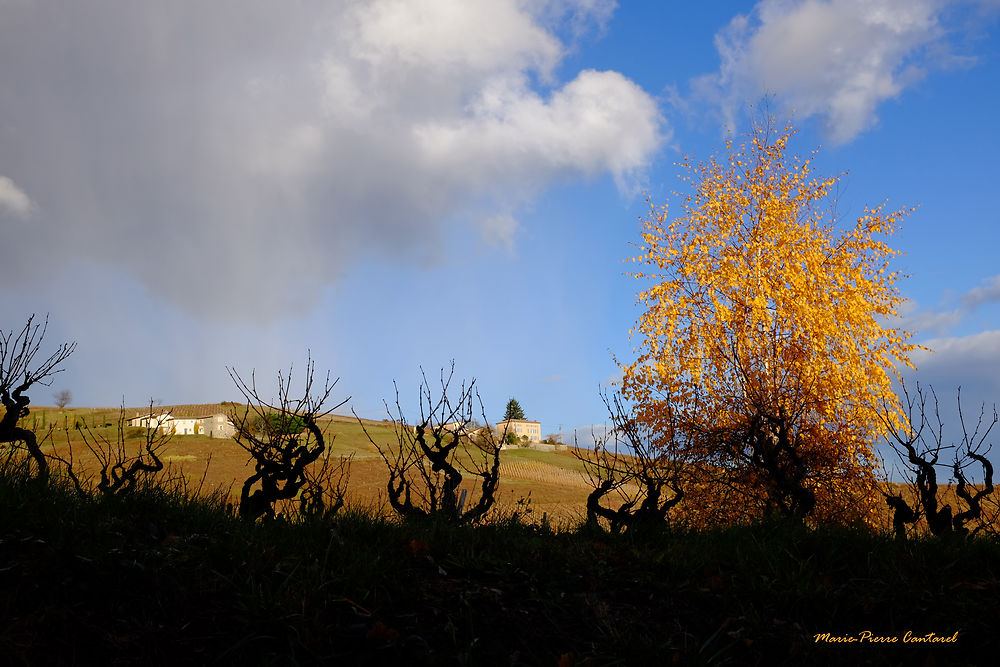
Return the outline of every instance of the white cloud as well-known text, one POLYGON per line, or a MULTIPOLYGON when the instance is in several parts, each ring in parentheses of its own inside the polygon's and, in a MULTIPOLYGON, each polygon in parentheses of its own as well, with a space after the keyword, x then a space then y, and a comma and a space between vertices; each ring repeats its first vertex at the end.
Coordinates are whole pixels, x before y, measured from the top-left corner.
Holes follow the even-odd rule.
POLYGON ((618 73, 586 70, 545 101, 520 81, 501 80, 491 82, 471 105, 470 114, 452 123, 433 121, 417 127, 415 131, 418 144, 433 167, 447 170, 475 186, 482 187, 487 183, 516 181, 524 187, 563 173, 611 171, 622 190, 627 188, 631 176, 647 164, 653 148, 662 142, 661 121, 655 102, 639 87, 618 73))
MULTIPOLYGON (((511 0, 413 0, 262 2, 163 0, 124 4, 111 0, 76 3, 42 0, 20 5, 0 4, 0 154, 9 173, 17 173, 45 206, 20 248, 0 247, 0 277, 6 284, 43 278, 42 268, 72 257, 119 268, 142 282, 154 298, 212 317, 261 317, 257 303, 268 302, 268 316, 310 308, 320 290, 375 253, 420 265, 444 256, 443 220, 461 220, 503 247, 513 243, 516 211, 555 181, 609 173, 627 190, 669 135, 653 99, 621 74, 588 70, 557 79, 555 73, 574 37, 607 20, 614 3, 598 0, 553 0, 542 4, 511 0)), ((4 206, 24 207, 8 193, 4 206)))
POLYGON ((546 25, 557 26, 561 24, 567 25, 573 36, 578 38, 592 30, 602 33, 618 5, 615 0, 550 0, 546 2, 533 3, 532 9, 546 25))
POLYGON ((593 449, 599 441, 602 444, 610 443, 613 447, 614 441, 614 432, 613 427, 608 424, 595 423, 594 424, 579 426, 572 429, 567 429, 560 433, 561 441, 567 445, 576 446, 593 449))
POLYGON ((509 214, 498 214, 484 218, 480 224, 480 233, 484 242, 490 245, 503 247, 509 252, 513 252, 515 236, 519 226, 517 220, 509 214))
POLYGON ((975 308, 983 304, 993 302, 1000 301, 1000 274, 985 280, 983 285, 974 288, 962 296, 962 301, 965 306, 969 308, 975 308))
POLYGON ((26 218, 35 210, 36 206, 30 197, 9 178, 4 176, 0 176, 0 211, 6 210, 15 215, 22 218, 26 218))
POLYGON ((438 76, 454 74, 466 75, 470 72, 491 72, 501 68, 532 69, 547 73, 558 61, 562 47, 556 38, 545 30, 516 2, 488 0, 385 0, 360 6, 356 14, 357 38, 350 49, 355 57, 369 62, 377 69, 412 68, 418 70, 433 69, 438 76))
MULTIPOLYGON (((932 349, 931 353, 921 352, 922 359, 949 357, 951 361, 962 359, 993 359, 1000 364, 1000 330, 993 330, 962 337, 943 337, 926 340, 924 344, 932 349)), ((982 369, 985 374, 993 374, 991 369, 982 369)))
POLYGON ((921 341, 922 345, 930 348, 930 352, 918 350, 911 357, 917 369, 916 374, 908 373, 925 385, 932 385, 940 392, 951 392, 961 385, 964 405, 977 406, 984 402, 988 405, 1000 402, 1000 330, 990 330, 963 337, 942 337, 921 341))
POLYGON ((748 100, 772 93, 786 110, 794 109, 798 117, 820 116, 825 124, 829 136, 834 143, 847 143, 877 122, 877 107, 920 79, 926 69, 952 65, 942 41, 941 15, 948 4, 945 0, 761 0, 750 15, 738 15, 715 38, 721 61, 720 72, 700 78, 694 83, 696 92, 720 104, 727 121, 732 127, 734 112, 748 100))
POLYGON ((967 313, 965 309, 960 308, 941 312, 925 311, 918 311, 902 316, 892 323, 893 327, 900 328, 907 331, 928 333, 936 335, 944 335, 963 321, 967 313))
POLYGON ((1000 301, 1000 274, 983 280, 982 284, 969 290, 956 299, 953 297, 944 301, 938 309, 922 310, 916 301, 906 300, 899 310, 899 317, 890 325, 907 331, 928 333, 943 337, 954 328, 962 324, 968 317, 985 304, 1000 301))

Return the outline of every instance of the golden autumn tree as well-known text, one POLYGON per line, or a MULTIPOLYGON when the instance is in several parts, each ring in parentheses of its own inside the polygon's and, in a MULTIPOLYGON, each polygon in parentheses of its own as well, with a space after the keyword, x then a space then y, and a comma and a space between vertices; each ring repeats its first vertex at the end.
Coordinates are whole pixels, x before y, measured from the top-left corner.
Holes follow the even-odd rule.
POLYGON ((889 262, 896 253, 880 238, 891 233, 907 211, 884 212, 881 206, 866 210, 849 229, 838 230, 831 190, 840 178, 816 179, 809 160, 788 154, 788 141, 794 132, 790 125, 779 132, 770 118, 755 123, 744 144, 727 143, 727 157, 702 163, 682 162, 692 192, 682 202, 683 215, 673 218, 652 204, 643 231, 634 277, 653 282, 637 296, 645 308, 632 335, 641 337, 637 359, 623 368, 623 392, 635 405, 637 420, 675 445, 682 441, 688 459, 696 461, 698 481, 687 491, 687 516, 696 523, 751 520, 772 514, 839 522, 874 521, 876 509, 874 445, 885 428, 878 411, 884 405, 899 407, 891 386, 897 362, 909 365, 909 333, 887 326, 901 300, 889 262))

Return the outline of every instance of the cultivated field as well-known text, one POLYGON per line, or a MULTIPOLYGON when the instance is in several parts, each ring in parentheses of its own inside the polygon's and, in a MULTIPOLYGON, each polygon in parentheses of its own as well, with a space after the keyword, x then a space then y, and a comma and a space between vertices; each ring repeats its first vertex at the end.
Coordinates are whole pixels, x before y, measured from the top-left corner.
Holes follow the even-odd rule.
MULTIPOLYGON (((544 452, 525 449, 506 449, 501 454, 501 481, 497 505, 498 512, 518 512, 528 521, 538 522, 544 518, 554 525, 571 524, 582 519, 589 488, 581 464, 570 451, 544 452)), ((240 485, 254 471, 248 454, 231 439, 215 439, 202 435, 176 435, 163 448, 161 457, 170 474, 183 476, 190 485, 199 485, 206 492, 229 488, 234 501, 238 499, 240 485)), ((30 415, 21 423, 47 438, 45 449, 68 459, 72 456, 74 468, 93 472, 96 460, 83 441, 86 433, 115 442, 118 430, 119 408, 66 408, 32 407, 30 415)), ((368 507, 385 505, 388 475, 385 463, 355 417, 332 415, 324 423, 329 454, 334 457, 351 457, 348 502, 368 507)), ((155 411, 169 411, 175 416, 200 416, 234 410, 233 404, 158 406, 155 411)), ((398 441, 391 422, 363 419, 364 427, 379 444, 391 447, 398 441)), ((143 429, 125 427, 126 446, 136 452, 143 442, 143 429)), ((148 408, 125 408, 125 419, 148 413, 148 408)), ((478 480, 470 474, 463 485, 472 493, 478 480)))
MULTIPOLYGON (((524 521, 536 523, 546 519, 555 527, 574 525, 585 517, 586 498, 591 488, 584 473, 582 464, 573 454, 573 450, 552 452, 516 448, 504 450, 501 455, 501 481, 496 508, 499 513, 518 512, 524 521)), ((203 435, 178 435, 171 438, 162 451, 162 459, 167 468, 166 474, 184 477, 190 486, 199 486, 206 493, 228 488, 234 503, 238 500, 241 483, 254 472, 248 454, 231 439, 213 439, 203 435)), ((85 444, 85 433, 115 442, 118 432, 119 408, 70 408, 32 407, 30 415, 20 423, 46 439, 44 450, 74 461, 76 470, 94 472, 96 460, 85 444)), ((323 421, 330 457, 351 457, 347 503, 390 511, 386 498, 387 468, 378 451, 370 442, 358 420, 354 416, 332 415, 323 421)), ((201 416, 230 411, 240 406, 224 403, 156 407, 157 411, 169 411, 176 416, 201 416)), ((398 441, 391 421, 363 419, 364 429, 381 445, 392 448, 398 441)), ((143 430, 125 426, 126 446, 134 453, 143 444, 143 430)), ((942 478, 941 501, 954 507, 963 506, 952 488, 942 478)), ((474 499, 478 478, 467 474, 463 485, 474 499)), ((146 407, 125 409, 126 420, 149 411, 146 407)), ((890 511, 886 506, 883 521, 887 530, 891 525, 890 511)), ((897 487, 912 504, 911 489, 897 487)), ((992 503, 987 510, 997 511, 992 503)))

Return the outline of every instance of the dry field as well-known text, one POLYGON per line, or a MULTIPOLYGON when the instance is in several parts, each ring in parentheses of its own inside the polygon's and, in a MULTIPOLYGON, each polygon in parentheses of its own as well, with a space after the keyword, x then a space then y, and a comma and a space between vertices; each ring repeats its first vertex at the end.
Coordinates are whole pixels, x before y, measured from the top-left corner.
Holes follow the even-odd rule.
MULTIPOLYGON (((501 453, 501 479, 497 508, 500 513, 517 511, 529 521, 540 521, 543 517, 554 525, 569 524, 582 519, 589 488, 580 463, 570 452, 547 452, 513 449, 501 453)), ((240 485, 254 471, 248 454, 231 439, 213 439, 203 435, 172 436, 163 449, 161 457, 171 476, 183 476, 190 486, 200 487, 204 493, 228 488, 234 500, 238 498, 240 485)), ((85 428, 94 436, 116 442, 119 408, 70 408, 64 409, 35 407, 23 424, 46 436, 45 450, 74 461, 74 467, 87 473, 95 471, 96 459, 84 442, 85 428)), ((387 468, 378 451, 371 443, 356 418, 333 414, 324 425, 331 457, 351 457, 348 502, 370 507, 383 507, 386 503, 387 468)), ((232 404, 157 406, 156 411, 170 411, 177 416, 198 416, 230 411, 232 404)), ((364 419, 364 427, 380 445, 392 447, 398 441, 391 422, 364 419)), ((144 442, 141 430, 125 426, 126 446, 130 452, 137 452, 144 442)), ((148 408, 126 408, 125 419, 147 413, 148 408)), ((468 474, 463 485, 475 494, 477 479, 468 474)))
MULTIPOLYGON (((537 522, 544 518, 554 525, 571 525, 584 519, 586 496, 590 489, 581 463, 570 451, 546 452, 522 449, 507 449, 501 453, 501 480, 496 511, 500 513, 518 512, 526 521, 537 522)), ((205 493, 228 488, 234 500, 238 499, 240 485, 253 471, 248 455, 232 439, 212 439, 202 435, 173 436, 163 449, 162 457, 170 475, 182 477, 205 493)), ((45 450, 73 460, 76 470, 94 471, 96 460, 85 444, 82 431, 75 426, 88 428, 91 435, 117 441, 119 408, 33 408, 22 424, 45 438, 45 450)), ((368 439, 357 419, 351 416, 331 415, 325 425, 330 456, 351 458, 348 502, 371 508, 386 508, 387 468, 377 450, 368 439)), ((159 406, 178 416, 198 416, 230 411, 236 407, 232 404, 159 406)), ((363 419, 364 427, 380 445, 392 447, 397 441, 391 422, 363 419)), ((134 453, 143 442, 142 430, 125 427, 126 445, 134 453)), ((939 498, 954 508, 965 507, 952 488, 942 486, 939 498)), ((477 478, 468 474, 463 485, 475 499, 477 478)), ((1000 507, 994 499, 984 510, 991 516, 1000 515, 1000 507)), ((126 408, 126 419, 143 414, 149 408, 126 408)), ((886 508, 882 518, 887 529, 891 526, 890 510, 886 508)), ((912 491, 897 487, 912 504, 912 491)))

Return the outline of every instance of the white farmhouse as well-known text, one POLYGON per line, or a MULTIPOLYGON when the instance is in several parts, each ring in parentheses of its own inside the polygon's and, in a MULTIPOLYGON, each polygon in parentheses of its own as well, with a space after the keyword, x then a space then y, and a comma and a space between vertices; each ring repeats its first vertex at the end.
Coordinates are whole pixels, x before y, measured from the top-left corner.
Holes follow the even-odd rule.
POLYGON ((168 413, 163 413, 158 415, 149 414, 142 416, 138 416, 128 421, 128 426, 150 429, 158 429, 171 420, 172 416, 168 413))
POLYGON ((201 428, 201 422, 202 418, 198 417, 174 417, 169 423, 171 433, 175 435, 197 435, 202 433, 201 428))
POLYGON ((196 417, 177 417, 167 414, 138 416, 128 421, 129 425, 134 427, 158 429, 163 432, 175 435, 207 435, 212 438, 229 438, 236 434, 236 429, 226 414, 218 413, 213 415, 196 417))

